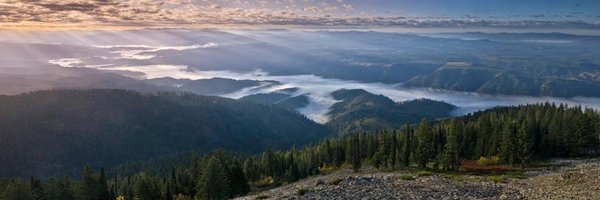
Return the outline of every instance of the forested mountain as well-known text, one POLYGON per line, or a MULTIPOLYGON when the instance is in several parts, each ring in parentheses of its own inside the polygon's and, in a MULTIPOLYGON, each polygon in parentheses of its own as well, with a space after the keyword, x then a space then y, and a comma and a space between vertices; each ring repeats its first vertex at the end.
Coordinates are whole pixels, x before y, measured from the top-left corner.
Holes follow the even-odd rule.
POLYGON ((270 104, 274 105, 291 110, 295 110, 306 106, 310 103, 307 95, 305 94, 294 96, 294 93, 297 92, 298 88, 288 88, 269 93, 264 93, 249 95, 239 99, 243 101, 248 101, 263 104, 270 104))
POLYGON ((429 75, 419 76, 407 81, 406 86, 425 87, 429 87, 460 91, 465 91, 492 94, 500 94, 521 95, 544 96, 570 97, 581 96, 600 96, 600 85, 597 79, 598 73, 581 73, 578 77, 560 78, 554 76, 544 77, 529 77, 523 74, 507 72, 501 69, 489 69, 466 67, 441 67, 429 75))
POLYGON ((131 91, 115 90, 59 90, 27 93, 14 96, 0 96, 0 176, 42 176, 61 175, 77 173, 85 165, 110 167, 127 161, 146 159, 160 155, 195 150, 202 152, 219 148, 248 153, 261 151, 268 147, 278 149, 308 143, 322 138, 330 133, 329 128, 316 123, 297 113, 275 106, 263 105, 223 98, 171 93, 143 94, 131 91))
POLYGON ((600 117, 597 111, 546 103, 542 104, 514 107, 501 107, 456 118, 429 123, 425 119, 419 125, 407 125, 400 129, 390 130, 383 130, 375 134, 360 133, 337 138, 326 139, 317 144, 283 151, 268 150, 256 156, 239 156, 221 151, 203 155, 189 154, 168 157, 161 162, 147 162, 135 166, 139 173, 131 176, 129 165, 121 166, 110 178, 102 169, 98 174, 87 168, 83 170, 81 180, 76 182, 66 178, 43 181, 33 178, 29 182, 10 180, 0 181, 0 193, 4 199, 44 197, 51 199, 114 199, 121 196, 127 199, 159 199, 163 200, 180 199, 223 199, 249 193, 251 185, 255 187, 276 186, 286 182, 290 183, 305 177, 337 169, 344 164, 351 165, 355 170, 359 170, 361 165, 371 165, 383 171, 401 167, 435 170, 458 171, 461 161, 477 159, 483 157, 494 158, 496 163, 508 166, 526 166, 533 161, 548 158, 586 155, 587 150, 599 148, 600 117))
MULTIPOLYGON (((244 73, 252 73, 259 70, 273 76, 285 75, 292 76, 313 74, 322 78, 395 84, 404 82, 406 86, 426 87, 493 94, 568 97, 578 96, 600 97, 600 81, 600 37, 555 33, 479 33, 407 34, 370 31, 302 31, 280 30, 244 30, 237 33, 221 30, 160 29, 156 30, 125 30, 113 35, 94 33, 84 38, 94 41, 94 45, 71 41, 48 41, 49 36, 40 36, 46 41, 33 44, 26 40, 18 42, 0 42, 0 94, 16 94, 28 91, 56 88, 99 88, 148 89, 148 83, 183 85, 190 81, 160 79, 147 82, 106 75, 96 71, 101 71, 144 79, 144 73, 139 71, 115 70, 116 66, 137 66, 158 65, 190 66, 185 73, 213 71, 244 73), (132 38, 143 38, 149 35, 161 38, 146 47, 125 46, 106 48, 106 45, 131 44, 129 40, 123 41, 119 34, 133 35, 132 38), (218 43, 214 48, 196 48, 154 51, 152 47, 167 48, 181 46, 193 47, 195 44, 218 43), (144 60, 127 58, 114 51, 145 52, 136 54, 152 57, 144 60), (28 49, 36 49, 36 59, 14 59, 30 57, 31 53, 28 49), (92 38, 103 38, 101 42, 92 38)), ((178 77, 176 73, 159 75, 178 77)), ((197 83, 189 86, 193 92, 197 83)), ((215 92, 198 90, 202 94, 215 92)), ((241 76, 235 79, 244 79, 248 76, 241 76)), ((226 90, 216 90, 220 93, 226 90)))
POLYGON ((456 107, 453 105, 442 102, 425 99, 420 99, 402 102, 398 103, 382 95, 375 95, 360 89, 350 90, 342 89, 332 93, 332 95, 338 102, 333 105, 328 113, 330 120, 327 124, 333 127, 338 133, 342 135, 361 132, 373 132, 379 129, 386 129, 397 128, 401 125, 407 123, 415 123, 425 118, 431 120, 448 117, 456 107))

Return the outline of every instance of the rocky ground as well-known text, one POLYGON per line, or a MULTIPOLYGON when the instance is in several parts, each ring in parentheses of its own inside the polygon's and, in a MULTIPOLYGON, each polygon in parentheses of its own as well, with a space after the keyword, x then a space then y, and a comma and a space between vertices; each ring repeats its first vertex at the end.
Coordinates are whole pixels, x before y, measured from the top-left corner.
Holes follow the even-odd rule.
POLYGON ((590 159, 586 160, 554 160, 547 166, 560 166, 533 169, 520 175, 488 175, 442 174, 411 171, 381 172, 368 172, 352 173, 351 170, 340 170, 332 174, 312 177, 290 184, 238 199, 390 199, 539 199, 600 199, 600 159, 590 159))
POLYGON ((600 199, 600 159, 594 159, 590 160, 558 160, 554 163, 565 165, 554 171, 547 171, 544 173, 532 175, 528 178, 523 180, 511 182, 510 187, 516 189, 528 199, 592 199, 596 200, 600 199))

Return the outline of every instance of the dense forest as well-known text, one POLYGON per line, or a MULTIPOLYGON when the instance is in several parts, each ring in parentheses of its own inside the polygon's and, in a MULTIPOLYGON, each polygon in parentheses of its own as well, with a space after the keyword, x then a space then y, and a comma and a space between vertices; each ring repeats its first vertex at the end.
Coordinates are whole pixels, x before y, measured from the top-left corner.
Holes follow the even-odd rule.
POLYGON ((195 150, 201 153, 220 148, 238 152, 259 153, 269 147, 276 149, 286 149, 296 144, 305 144, 318 141, 324 137, 328 136, 332 133, 326 126, 318 124, 298 113, 272 105, 264 105, 224 98, 172 93, 142 94, 133 91, 115 90, 58 90, 35 92, 12 96, 0 96, 0 176, 25 177, 32 175, 39 177, 71 175, 78 175, 80 170, 86 165, 96 168, 103 166, 108 168, 129 161, 144 160, 162 155, 195 150))
POLYGON ((68 178, 56 178, 42 181, 35 178, 28 180, 11 179, 0 182, 0 191, 2 199, 162 199, 222 199, 246 194, 253 188, 267 187, 296 181, 302 178, 337 169, 346 165, 358 170, 364 165, 371 165, 382 170, 390 170, 408 167, 455 171, 459 169, 461 161, 478 159, 482 157, 494 157, 498 159, 498 164, 520 167, 526 166, 534 161, 557 157, 581 156, 594 149, 598 149, 600 132, 600 117, 597 111, 548 103, 514 107, 500 107, 475 113, 462 117, 443 120, 432 123, 423 120, 419 124, 407 125, 402 129, 382 130, 375 133, 356 133, 342 137, 326 139, 317 144, 283 151, 268 150, 256 156, 236 155, 220 151, 204 154, 194 154, 172 157, 173 164, 168 171, 155 172, 156 162, 147 162, 133 175, 126 165, 112 171, 110 176, 102 169, 98 172, 94 172, 89 168, 84 168, 79 181, 68 178))
MULTIPOLYGON (((407 82, 405 86, 422 87, 429 87, 460 91, 466 91, 491 94, 503 94, 520 95, 543 96, 568 97, 582 96, 584 94, 587 96, 600 96, 600 87, 597 81, 586 77, 585 73, 579 77, 569 79, 552 77, 530 77, 526 74, 514 73, 516 74, 506 73, 506 70, 496 69, 474 68, 450 66, 452 67, 442 67, 430 74, 425 76, 416 77, 407 82)), ((577 68, 592 68, 598 66, 587 66, 584 64, 577 68)), ((590 76, 597 76, 595 72, 591 72, 590 76)))

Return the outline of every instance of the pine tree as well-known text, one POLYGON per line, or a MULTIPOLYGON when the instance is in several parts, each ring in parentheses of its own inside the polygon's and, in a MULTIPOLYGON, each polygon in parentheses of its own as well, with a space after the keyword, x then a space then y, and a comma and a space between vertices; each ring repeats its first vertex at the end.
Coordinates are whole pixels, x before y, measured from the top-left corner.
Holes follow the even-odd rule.
POLYGON ((381 168, 387 168, 389 163, 388 162, 390 153, 391 145, 390 139, 388 138, 388 134, 384 131, 383 131, 378 134, 379 140, 378 151, 376 154, 378 155, 376 159, 379 164, 381 168))
POLYGON ((163 194, 163 200, 173 200, 173 193, 171 189, 171 184, 168 182, 166 182, 165 191, 163 194))
POLYGON ((516 152, 515 149, 516 143, 515 141, 516 137, 514 123, 511 121, 506 123, 502 131, 502 135, 500 149, 500 156, 503 162, 511 165, 515 163, 516 152))
POLYGON ((136 179, 135 183, 133 187, 133 191, 135 198, 140 199, 160 199, 162 195, 161 194, 161 190, 159 189, 154 181, 144 173, 140 173, 136 178, 136 179))
POLYGON ((244 163, 243 171, 247 179, 248 180, 253 181, 259 179, 259 170, 258 170, 253 158, 252 157, 245 160, 244 163))
POLYGON ((224 199, 229 198, 230 194, 228 190, 228 180, 226 179, 226 175, 220 160, 214 155, 209 158, 207 163, 204 169, 197 185, 197 189, 198 193, 196 195, 196 199, 204 199, 211 200, 224 199))
MULTIPOLYGON (((229 197, 234 197, 239 195, 243 195, 249 192, 250 191, 250 187, 238 160, 235 160, 229 164, 229 168, 227 171, 226 177, 229 181, 230 189, 229 189, 231 196, 229 197)), ((296 174, 298 169, 296 167, 296 174)), ((294 181, 297 180, 296 178, 294 181)))
POLYGON ((451 122, 448 126, 446 132, 446 142, 444 146, 444 149, 442 158, 444 165, 444 169, 449 170, 456 170, 459 163, 459 157, 458 159, 459 149, 458 138, 457 136, 458 134, 455 128, 455 122, 451 122))
POLYGON ((300 177, 300 175, 298 167, 295 163, 292 163, 284 175, 284 181, 290 183, 297 181, 300 177))
POLYGON ((41 200, 45 199, 44 196, 44 189, 42 188, 41 181, 39 180, 37 180, 32 177, 30 179, 30 183, 31 193, 34 200, 41 200))
POLYGON ((32 200, 34 199, 32 195, 30 186, 17 180, 17 181, 12 182, 5 187, 3 193, 0 193, 2 199, 11 200, 32 200))
POLYGON ((95 196, 97 195, 98 181, 95 176, 93 172, 89 166, 86 166, 83 171, 82 174, 81 182, 80 183, 77 191, 77 195, 78 199, 85 200, 95 200, 99 199, 95 196))
POLYGON ((534 136, 533 131, 534 131, 529 120, 525 120, 521 125, 521 126, 518 132, 518 158, 520 161, 521 166, 523 166, 530 162, 532 155, 534 143, 534 136))
POLYGON ((356 135, 352 141, 351 143, 352 155, 351 160, 352 158, 352 164, 353 170, 354 172, 358 172, 360 170, 361 166, 361 149, 360 140, 358 135, 356 135))
POLYGON ((417 147, 415 153, 415 158, 416 162, 421 168, 425 168, 427 163, 434 155, 434 147, 431 141, 431 135, 428 123, 424 118, 419 125, 417 129, 416 135, 417 139, 417 147))
POLYGON ((65 177, 63 181, 59 181, 59 197, 56 199, 65 200, 74 200, 75 198, 75 196, 73 194, 71 189, 72 185, 70 180, 69 177, 65 177))
POLYGON ((263 154, 261 160, 261 168, 263 169, 262 173, 265 175, 276 175, 277 167, 275 156, 272 150, 270 148, 268 149, 263 154))
POLYGON ((411 148, 412 142, 411 144, 412 135, 412 131, 409 125, 407 124, 405 128, 405 132, 404 137, 405 137, 403 147, 403 164, 406 168, 407 167, 410 165, 411 153, 411 148))
POLYGON ((97 195, 98 199, 103 200, 113 200, 111 199, 110 199, 110 195, 108 190, 108 186, 107 179, 106 177, 104 168, 101 168, 97 186, 97 195))
POLYGON ((393 131, 391 138, 390 153, 389 157, 390 159, 390 166, 392 170, 394 170, 396 166, 398 142, 397 137, 396 131, 393 131))

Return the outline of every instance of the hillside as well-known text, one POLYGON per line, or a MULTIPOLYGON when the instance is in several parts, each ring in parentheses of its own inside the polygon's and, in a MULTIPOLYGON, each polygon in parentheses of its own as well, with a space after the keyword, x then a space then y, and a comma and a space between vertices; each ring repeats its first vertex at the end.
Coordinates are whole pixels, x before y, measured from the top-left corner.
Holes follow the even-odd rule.
MULTIPOLYGON (((576 165, 573 170, 561 171, 561 167, 571 161, 551 159, 578 156, 592 156, 599 146, 600 116, 592 110, 547 103, 513 107, 499 107, 461 117, 437 121, 431 124, 424 120, 417 126, 407 125, 398 130, 384 130, 375 134, 367 133, 324 139, 317 143, 287 150, 276 151, 270 150, 250 156, 224 151, 213 151, 205 154, 185 153, 122 165, 109 171, 85 168, 81 173, 82 180, 73 181, 69 178, 44 180, 33 177, 29 181, 0 179, 0 192, 5 200, 28 194, 40 197, 52 197, 57 191, 65 195, 85 196, 78 199, 115 199, 118 195, 128 199, 190 199, 222 199, 240 197, 254 191, 257 195, 244 198, 259 199, 269 198, 280 199, 338 199, 355 198, 357 193, 367 198, 381 199, 406 198, 412 199, 439 198, 466 199, 509 198, 547 199, 553 196, 570 199, 574 197, 589 196, 597 192, 598 161, 571 162, 576 165)), ((88 150, 107 143, 100 140, 92 144, 88 141, 72 142, 68 145, 85 144, 76 150, 88 150)), ((135 143, 125 144, 134 148, 154 149, 161 144, 154 142, 146 142, 153 148, 135 143)), ((42 156, 17 161, 24 167, 33 161, 45 161, 42 156)), ((188 98, 201 98, 196 96, 176 97, 177 103, 192 104, 188 98)), ((115 158, 122 158, 124 148, 97 150, 116 152, 115 158)), ((38 142, 25 148, 39 149, 36 145, 47 145, 48 142, 38 142)), ((16 147, 3 145, 3 153, 16 147)), ((11 158, 21 158, 21 154, 12 152, 11 158)), ((121 99, 127 103, 126 95, 120 95, 121 99)), ((58 124, 47 120, 43 124, 58 124)), ((74 118, 68 118, 76 123, 81 121, 74 118)), ((214 97, 208 102, 218 102, 214 97)), ((58 152, 65 152, 61 145, 58 152)), ((103 155, 87 155, 99 158, 103 155)))
POLYGON ((600 96, 600 85, 594 77, 598 76, 598 73, 583 73, 574 77, 562 78, 553 76, 543 77, 532 77, 514 72, 507 72, 498 69, 467 68, 442 67, 430 74, 416 77, 408 81, 405 85, 416 87, 428 87, 459 91, 475 92, 491 94, 525 95, 538 96, 572 97, 579 96, 600 96))
POLYGON ((245 101, 253 102, 261 104, 270 104, 274 105, 291 110, 295 110, 306 106, 310 103, 307 94, 295 95, 293 93, 297 92, 298 88, 288 88, 269 93, 263 93, 250 95, 240 98, 240 100, 245 101))
POLYGON ((331 126, 342 135, 351 133, 364 132, 373 132, 380 129, 386 129, 397 128, 402 125, 408 123, 415 123, 425 118, 429 120, 450 117, 451 112, 456 108, 455 106, 442 102, 425 99, 420 99, 402 102, 396 102, 382 95, 375 95, 363 90, 358 89, 354 90, 344 90, 333 91, 332 95, 338 102, 333 105, 328 113, 330 120, 327 124, 331 126))
POLYGON ((258 152, 268 147, 277 148, 287 148, 293 145, 299 145, 318 140, 330 133, 328 128, 315 123, 301 115, 276 106, 262 105, 223 98, 191 95, 178 95, 170 93, 150 94, 141 94, 133 91, 113 90, 60 90, 28 93, 15 96, 0 96, 0 165, 0 175, 14 177, 65 175, 75 175, 85 165, 110 167, 127 161, 147 159, 159 155, 193 150, 204 151, 220 148, 247 153, 258 152))

